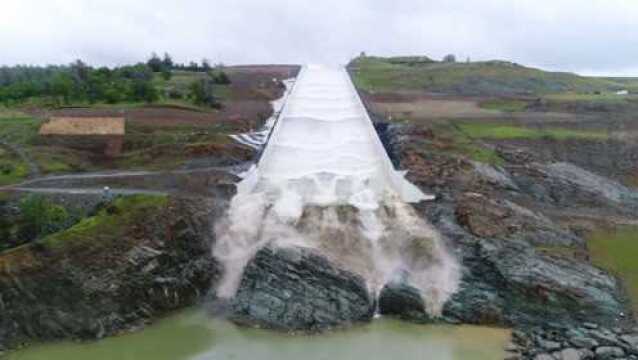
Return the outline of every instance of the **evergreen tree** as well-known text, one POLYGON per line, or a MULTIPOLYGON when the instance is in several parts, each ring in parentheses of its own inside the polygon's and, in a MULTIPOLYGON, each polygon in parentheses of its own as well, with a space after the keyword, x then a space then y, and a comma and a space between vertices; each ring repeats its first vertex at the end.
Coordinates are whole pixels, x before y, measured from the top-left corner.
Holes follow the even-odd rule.
POLYGON ((154 72, 158 72, 162 71, 163 67, 163 62, 156 53, 153 52, 150 59, 147 62, 147 66, 154 72))
POLYGON ((443 58, 443 62, 451 63, 455 63, 456 61, 456 56, 452 54, 448 54, 443 58))
POLYGON ((172 69, 174 65, 172 58, 169 54, 165 52, 162 61, 162 66, 164 71, 172 69))
POLYGON ((201 69, 206 72, 210 71, 212 68, 208 59, 204 58, 201 63, 202 64, 201 69))
POLYGON ((62 99, 63 103, 68 105, 70 103, 73 90, 73 80, 69 74, 64 72, 60 72, 55 74, 51 82, 51 89, 52 95, 62 99))

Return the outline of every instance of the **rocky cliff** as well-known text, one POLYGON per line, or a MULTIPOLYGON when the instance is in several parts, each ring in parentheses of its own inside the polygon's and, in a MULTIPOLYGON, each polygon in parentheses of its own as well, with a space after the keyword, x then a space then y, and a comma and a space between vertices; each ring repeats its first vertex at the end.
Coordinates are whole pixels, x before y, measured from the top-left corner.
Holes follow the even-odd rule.
POLYGON ((219 270, 210 253, 210 245, 213 240, 210 227, 216 213, 222 206, 221 201, 186 198, 167 198, 163 196, 134 196, 118 199, 100 210, 96 216, 88 218, 71 228, 37 242, 4 252, 0 256, 0 347, 11 348, 34 341, 69 338, 96 339, 137 327, 167 312, 197 303, 207 292, 219 270))

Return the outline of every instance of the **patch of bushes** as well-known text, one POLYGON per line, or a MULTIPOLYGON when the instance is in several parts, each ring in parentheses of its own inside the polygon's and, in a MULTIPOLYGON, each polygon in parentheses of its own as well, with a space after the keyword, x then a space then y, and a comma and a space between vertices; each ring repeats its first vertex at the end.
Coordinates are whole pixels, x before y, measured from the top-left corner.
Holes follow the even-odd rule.
POLYGON ((0 186, 10 185, 13 184, 18 183, 23 180, 27 177, 29 171, 27 165, 21 162, 16 160, 2 159, 0 155, 0 186))
POLYGON ((67 66, 48 66, 44 67, 24 66, 0 67, 0 102, 7 106, 21 104, 30 99, 37 98, 41 99, 43 104, 54 105, 77 103, 87 103, 91 104, 101 102, 111 104, 122 102, 152 102, 158 99, 158 90, 152 85, 153 75, 152 69, 145 64, 140 64, 120 67, 112 69, 104 67, 94 68, 79 60, 67 66))
POLYGON ((34 241, 70 227, 80 219, 82 215, 75 211, 70 210, 61 205, 54 203, 41 195, 35 194, 31 194, 20 200, 17 204, 5 199, 0 202, 0 249, 5 249, 14 247, 34 241))
POLYGON ((166 206, 169 198, 159 195, 139 195, 120 197, 100 205, 95 210, 88 214, 77 211, 52 202, 42 195, 29 195, 17 203, 12 203, 6 199, 0 199, 0 251, 31 243, 43 246, 55 247, 71 241, 95 240, 107 235, 110 239, 119 239, 118 234, 130 224, 143 221, 151 213, 166 206))
POLYGON ((42 243, 42 245, 54 248, 77 242, 94 241, 104 236, 108 236, 111 239, 119 239, 118 234, 122 235, 127 226, 139 221, 143 221, 151 213, 165 207, 168 202, 168 197, 161 195, 134 195, 132 196, 120 197, 105 205, 92 216, 84 218, 76 224, 69 228, 46 237, 42 243))
POLYGON ((207 77, 194 81, 191 85, 189 89, 189 96, 196 105, 206 106, 216 108, 222 107, 218 100, 214 90, 214 86, 216 82, 211 76, 207 76, 207 77))
POLYGON ((32 194, 21 200, 19 205, 22 225, 21 232, 29 238, 33 239, 51 234, 70 226, 73 221, 72 217, 64 206, 55 204, 47 199, 42 195, 32 194))
MULTIPOLYGON (((166 83, 172 79, 175 71, 198 73, 203 74, 215 84, 226 85, 231 81, 221 67, 213 68, 205 58, 201 63, 191 62, 187 65, 174 63, 170 55, 165 54, 163 59, 154 53, 147 62, 111 68, 103 67, 93 67, 79 60, 67 65, 37 66, 0 66, 0 103, 7 107, 28 104, 40 106, 56 106, 76 104, 92 104, 101 103, 108 104, 154 102, 159 101, 161 86, 157 82, 156 74, 166 83)), ((177 90, 162 95, 172 99, 178 98, 177 90)), ((206 99, 209 107, 213 103, 206 99)))

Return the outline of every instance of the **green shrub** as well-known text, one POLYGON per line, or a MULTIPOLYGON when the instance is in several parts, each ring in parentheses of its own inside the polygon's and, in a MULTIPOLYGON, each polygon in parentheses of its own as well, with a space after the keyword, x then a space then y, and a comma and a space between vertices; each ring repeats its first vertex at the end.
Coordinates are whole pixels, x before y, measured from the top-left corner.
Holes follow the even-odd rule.
POLYGON ((219 107, 219 103, 214 93, 214 80, 208 76, 207 78, 199 79, 193 82, 190 86, 190 96, 195 104, 200 105, 209 106, 214 108, 219 107))
POLYGON ((41 195, 32 194, 23 199, 19 205, 21 216, 21 225, 19 231, 19 237, 24 241, 29 241, 50 234, 57 232, 70 226, 73 220, 66 208, 60 205, 54 204, 41 195))

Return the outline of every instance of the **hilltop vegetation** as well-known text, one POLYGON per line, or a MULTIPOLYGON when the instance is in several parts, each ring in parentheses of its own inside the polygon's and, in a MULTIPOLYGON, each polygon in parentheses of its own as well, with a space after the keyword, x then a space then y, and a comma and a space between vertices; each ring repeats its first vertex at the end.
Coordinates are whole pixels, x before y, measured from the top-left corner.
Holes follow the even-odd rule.
POLYGON ((154 54, 147 62, 111 68, 105 67, 95 68, 79 60, 69 65, 27 66, 0 67, 0 103, 6 107, 25 106, 37 106, 54 107, 74 105, 112 104, 131 103, 152 103, 161 100, 177 100, 190 102, 197 105, 211 107, 218 107, 219 103, 214 89, 214 85, 228 85, 231 81, 221 68, 213 68, 205 58, 200 65, 192 61, 189 65, 175 64, 167 53, 162 60, 154 54), (174 71, 180 74, 177 85, 171 83, 174 71), (188 80, 185 85, 184 79, 188 80))
POLYGON ((425 128, 432 139, 426 144, 427 151, 440 151, 491 164, 503 164, 503 159, 494 152, 507 147, 528 149, 539 156, 539 161, 570 161, 601 174, 612 177, 626 185, 635 186, 638 172, 635 160, 635 139, 638 132, 634 115, 638 109, 638 78, 619 78, 587 77, 566 73, 549 72, 501 61, 479 62, 458 62, 451 56, 440 62, 423 57, 382 58, 362 56, 352 61, 349 68, 371 111, 396 123, 404 123, 425 128))
POLYGON ((0 93, 6 94, 18 89, 32 89, 0 100, 0 187, 16 184, 45 175, 108 170, 173 170, 179 168, 204 168, 234 164, 252 157, 252 150, 231 140, 228 135, 257 129, 273 112, 269 102, 281 96, 284 89, 281 80, 294 77, 299 67, 274 65, 225 67, 209 65, 207 61, 185 65, 173 63, 166 55, 164 59, 154 56, 146 63, 116 68, 94 68, 79 62, 66 66, 28 67, 24 66, 0 67, 0 93), (81 122, 83 118, 125 118, 125 134, 100 135, 89 132, 85 135, 39 133, 41 126, 53 117, 64 118, 69 117, 81 122), (148 99, 132 96, 130 91, 136 82, 142 83, 152 96, 148 99), (57 78, 71 78, 67 99, 53 84, 57 78), (117 98, 103 98, 116 88, 124 88, 117 98))
POLYGON ((537 95, 564 92, 590 93, 615 91, 625 89, 638 92, 638 80, 622 80, 611 78, 596 78, 579 76, 575 74, 559 72, 549 72, 523 66, 514 63, 502 61, 468 62, 460 62, 446 61, 442 62, 426 61, 421 57, 382 58, 378 57, 359 57, 349 64, 356 84, 359 88, 371 92, 385 92, 415 90, 456 95, 537 95))

